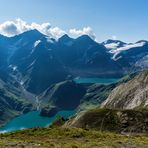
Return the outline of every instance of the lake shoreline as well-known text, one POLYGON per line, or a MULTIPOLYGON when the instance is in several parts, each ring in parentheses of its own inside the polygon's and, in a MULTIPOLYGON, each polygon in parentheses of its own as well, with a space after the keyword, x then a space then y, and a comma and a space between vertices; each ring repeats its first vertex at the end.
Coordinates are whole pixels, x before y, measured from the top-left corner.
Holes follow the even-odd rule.
POLYGON ((27 129, 39 127, 47 127, 59 116, 66 118, 68 118, 73 115, 74 115, 75 111, 60 111, 52 117, 44 117, 40 116, 40 112, 38 111, 30 111, 32 112, 27 112, 29 113, 19 115, 14 118, 6 123, 6 124, 0 127, 0 133, 6 133, 18 131, 23 129, 27 129))

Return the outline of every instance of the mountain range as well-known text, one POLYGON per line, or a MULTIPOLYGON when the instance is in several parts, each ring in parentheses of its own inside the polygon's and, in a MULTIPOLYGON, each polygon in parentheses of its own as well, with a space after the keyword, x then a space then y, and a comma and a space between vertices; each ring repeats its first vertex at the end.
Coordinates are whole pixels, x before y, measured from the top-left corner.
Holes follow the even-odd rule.
POLYGON ((144 87, 148 84, 145 81, 146 73, 141 83, 137 83, 137 78, 139 81, 139 77, 134 79, 135 75, 148 67, 147 60, 148 62, 148 42, 144 40, 139 41, 135 43, 127 43, 117 40, 110 40, 100 43, 96 42, 87 35, 83 35, 75 39, 65 35, 58 39, 52 38, 41 33, 37 30, 31 30, 13 37, 8 37, 0 35, 0 91, 1 105, 0 112, 2 117, 6 116, 6 119, 0 118, 0 124, 2 124, 14 116, 33 110, 39 107, 38 104, 40 101, 41 115, 44 116, 50 116, 59 110, 70 109, 78 109, 79 111, 86 110, 87 107, 90 108, 98 106, 104 101, 104 107, 115 108, 116 110, 116 103, 118 108, 121 101, 121 107, 129 108, 126 104, 131 105, 133 104, 131 99, 131 104, 129 104, 130 98, 129 92, 133 92, 133 102, 137 99, 136 103, 138 104, 142 97, 144 101, 135 107, 141 106, 147 98, 145 98, 138 93, 141 89, 146 90, 143 94, 147 93, 147 88, 144 87), (106 85, 92 84, 94 85, 82 84, 76 84, 73 80, 77 77, 88 77, 117 78, 123 77, 125 75, 129 75, 115 84, 106 85), (135 97, 133 90, 137 90, 138 96, 135 97), (127 90, 125 89, 129 86, 132 86, 127 90), (120 98, 118 103, 115 101, 120 98), (138 85, 142 83, 144 86, 138 85), (124 104, 122 103, 124 99, 124 104))
POLYGON ((148 42, 146 41, 140 41, 136 43, 130 43, 130 44, 115 40, 108 40, 102 43, 98 43, 91 39, 88 35, 84 35, 79 37, 75 39, 71 38, 67 35, 63 36, 57 40, 49 37, 43 34, 36 30, 31 30, 16 36, 10 38, 0 35, 0 78, 7 81, 9 77, 15 76, 20 83, 29 91, 35 94, 40 94, 51 85, 65 80, 74 77, 120 77, 132 71, 138 70, 142 69, 147 68, 148 42))

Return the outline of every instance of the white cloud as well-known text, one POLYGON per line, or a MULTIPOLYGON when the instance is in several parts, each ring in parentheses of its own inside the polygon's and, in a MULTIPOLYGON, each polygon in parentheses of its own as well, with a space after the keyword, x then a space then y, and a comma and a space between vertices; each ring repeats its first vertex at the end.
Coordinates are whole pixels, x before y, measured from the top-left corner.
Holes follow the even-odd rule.
POLYGON ((117 40, 117 36, 113 35, 112 38, 113 40, 117 40))
POLYGON ((43 24, 34 23, 34 22, 30 24, 20 19, 17 19, 13 21, 7 21, 1 24, 0 25, 0 34, 2 34, 6 36, 13 36, 24 32, 29 30, 36 29, 46 35, 56 38, 58 38, 65 34, 66 32, 58 27, 52 27, 50 23, 41 23, 43 24))
POLYGON ((82 29, 76 29, 74 28, 69 30, 69 34, 75 37, 77 37, 83 35, 88 35, 93 39, 94 39, 95 41, 96 37, 91 27, 85 27, 82 29))
POLYGON ((52 35, 56 37, 56 38, 60 37, 65 34, 66 34, 66 31, 63 30, 58 27, 53 27, 55 28, 50 28, 50 30, 49 30, 51 34, 52 35))
POLYGON ((7 36, 12 35, 18 34, 18 32, 17 27, 15 23, 11 21, 8 21, 4 22, 4 23, 0 25, 0 30, 1 34, 5 35, 9 35, 7 36))
MULTIPOLYGON (((21 19, 17 19, 13 21, 7 21, 3 23, 0 24, 0 34, 2 34, 6 36, 12 36, 17 35, 24 32, 29 30, 36 29, 42 33, 46 35, 57 39, 58 38, 65 34, 67 34, 67 32, 58 27, 54 27, 49 23, 43 23, 41 24, 33 22, 32 23, 28 23, 24 21, 21 19)), ((69 35, 73 37, 77 37, 83 35, 89 35, 92 39, 96 40, 96 37, 91 27, 85 27, 81 29, 76 29, 74 28, 69 30, 68 33, 69 35)))

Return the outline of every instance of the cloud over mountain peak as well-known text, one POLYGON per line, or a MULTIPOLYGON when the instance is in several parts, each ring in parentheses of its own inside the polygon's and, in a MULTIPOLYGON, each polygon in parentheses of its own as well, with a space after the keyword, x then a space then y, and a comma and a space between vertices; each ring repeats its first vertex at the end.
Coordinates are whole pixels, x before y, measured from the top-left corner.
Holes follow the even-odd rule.
POLYGON ((35 22, 29 23, 19 18, 18 19, 11 21, 6 21, 0 24, 0 34, 11 37, 12 36, 14 36, 29 30, 36 29, 42 33, 48 36, 50 36, 54 38, 58 38, 64 35, 65 34, 67 34, 73 37, 77 37, 85 34, 90 36, 93 39, 95 39, 95 35, 91 27, 85 27, 81 29, 77 29, 73 28, 74 29, 68 29, 70 30, 66 31, 56 26, 57 27, 53 27, 49 22, 43 23, 40 24, 35 22))

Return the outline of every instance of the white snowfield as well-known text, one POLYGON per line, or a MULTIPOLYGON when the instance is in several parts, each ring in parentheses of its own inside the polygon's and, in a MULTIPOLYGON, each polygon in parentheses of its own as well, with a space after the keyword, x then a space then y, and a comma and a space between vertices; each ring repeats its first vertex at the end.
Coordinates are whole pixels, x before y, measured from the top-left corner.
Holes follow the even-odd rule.
POLYGON ((118 43, 113 43, 105 44, 105 47, 108 49, 115 49, 119 46, 120 42, 116 42, 118 43))
POLYGON ((114 55, 112 57, 113 60, 117 60, 117 57, 121 52, 132 49, 132 48, 141 47, 145 45, 147 43, 145 42, 139 42, 135 43, 125 44, 121 47, 118 47, 120 43, 118 43, 120 42, 114 43, 106 44, 105 47, 111 50, 109 52, 114 55))

